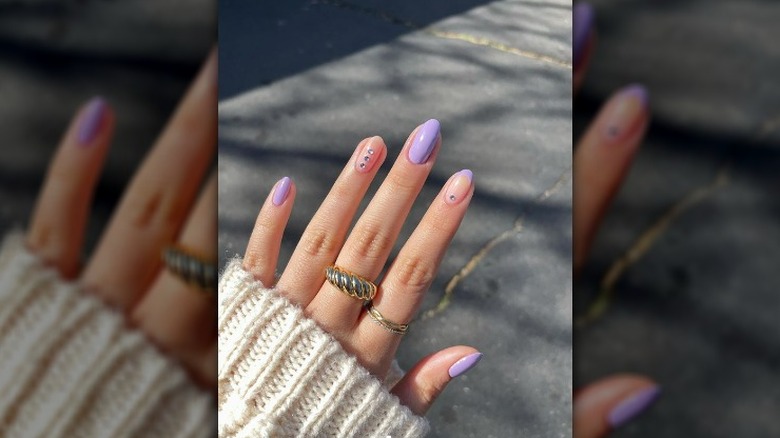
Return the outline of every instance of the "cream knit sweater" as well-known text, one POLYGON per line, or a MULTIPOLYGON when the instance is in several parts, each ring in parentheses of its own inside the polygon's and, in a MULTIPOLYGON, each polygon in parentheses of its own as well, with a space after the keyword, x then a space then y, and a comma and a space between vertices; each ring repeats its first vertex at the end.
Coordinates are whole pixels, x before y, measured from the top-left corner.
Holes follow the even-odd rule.
POLYGON ((315 322, 304 317, 301 309, 293 305, 274 290, 267 289, 241 268, 241 260, 235 259, 228 264, 220 280, 219 337, 219 437, 226 437, 421 437, 428 432, 428 424, 424 418, 416 416, 351 356, 344 351, 336 340, 317 326, 315 322))
POLYGON ((43 266, 40 260, 26 250, 21 234, 13 234, 6 238, 0 251, 0 437, 40 437, 209 437, 215 435, 214 397, 193 385, 181 367, 160 353, 141 333, 126 328, 123 316, 109 309, 98 299, 81 291, 76 284, 63 282, 54 271, 43 266))
MULTIPOLYGON (((25 248, 22 235, 13 234, 6 238, 0 250, 0 437, 204 437, 216 435, 213 396, 196 387, 177 364, 159 352, 142 334, 125 326, 123 317, 74 284, 63 281, 25 248)), ((236 259, 229 264, 220 281, 219 337, 219 436, 224 437, 422 437, 428 430, 426 419, 414 415, 340 347, 339 343, 303 316, 301 310, 251 278, 236 259)))

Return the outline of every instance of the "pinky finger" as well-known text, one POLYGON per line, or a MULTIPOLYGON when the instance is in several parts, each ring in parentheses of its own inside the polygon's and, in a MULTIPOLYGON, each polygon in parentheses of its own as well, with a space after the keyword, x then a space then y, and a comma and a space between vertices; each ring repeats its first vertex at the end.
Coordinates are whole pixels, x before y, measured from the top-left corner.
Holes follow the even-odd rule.
POLYGON ((445 349, 426 357, 417 363, 395 386, 391 392, 400 398, 401 403, 407 406, 417 415, 425 415, 437 397, 441 394, 452 379, 462 375, 474 367, 482 359, 482 354, 472 347, 462 346, 456 346, 445 349))
POLYGON ((80 263, 80 255, 84 232, 95 186, 113 133, 114 117, 112 110, 102 98, 94 98, 80 109, 63 138, 57 152, 50 165, 32 217, 26 238, 27 243, 31 250, 56 269, 67 279, 76 276, 80 263))
POLYGON ((243 267, 266 286, 271 288, 275 279, 275 273, 283 234, 292 210, 296 191, 295 185, 289 177, 284 177, 275 184, 259 213, 247 246, 243 262, 243 267))

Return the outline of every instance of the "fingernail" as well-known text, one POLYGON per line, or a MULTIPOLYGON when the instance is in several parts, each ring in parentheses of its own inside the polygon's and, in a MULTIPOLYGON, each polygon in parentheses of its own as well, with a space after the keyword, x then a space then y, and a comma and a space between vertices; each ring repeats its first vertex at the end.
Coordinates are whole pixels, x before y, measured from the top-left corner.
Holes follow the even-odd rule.
POLYGON ((79 121, 78 134, 77 132, 78 142, 83 146, 90 145, 95 139, 100 131, 107 107, 105 100, 99 97, 94 97, 87 105, 83 111, 79 121))
POLYGON ((434 119, 430 119, 421 126, 412 142, 412 144, 408 152, 408 157, 411 162, 415 164, 424 164, 429 158, 434 147, 440 131, 440 124, 438 120, 434 119))
POLYGON ((659 387, 655 386, 637 392, 628 398, 624 400, 611 410, 607 418, 608 422, 614 429, 624 425, 651 406, 658 398, 661 392, 659 387))
POLYGON ((452 176, 445 192, 445 202, 452 205, 460 203, 468 194, 472 184, 473 174, 469 169, 464 169, 452 176))
POLYGON ((376 162, 379 158, 379 151, 375 140, 379 137, 374 137, 365 142, 358 154, 355 161, 355 168, 359 173, 364 173, 370 172, 376 162))
POLYGON ((636 126, 636 123, 647 110, 649 101, 647 90, 641 85, 631 85, 619 92, 614 101, 610 103, 606 117, 605 135, 610 140, 614 140, 625 137, 631 133, 636 126))
POLYGON ((594 19, 594 11, 591 5, 585 2, 580 2, 574 7, 573 16, 573 42, 574 62, 575 68, 580 62, 587 47, 588 40, 589 40, 594 19))
POLYGON ((451 378, 457 377, 465 373, 471 369, 476 366, 483 356, 482 353, 477 352, 464 357, 458 361, 449 368, 448 373, 451 378))
POLYGON ((279 206, 283 204, 287 198, 290 190, 291 184, 291 179, 288 177, 284 177, 279 180, 275 186, 274 192, 272 197, 272 201, 275 206, 279 206))

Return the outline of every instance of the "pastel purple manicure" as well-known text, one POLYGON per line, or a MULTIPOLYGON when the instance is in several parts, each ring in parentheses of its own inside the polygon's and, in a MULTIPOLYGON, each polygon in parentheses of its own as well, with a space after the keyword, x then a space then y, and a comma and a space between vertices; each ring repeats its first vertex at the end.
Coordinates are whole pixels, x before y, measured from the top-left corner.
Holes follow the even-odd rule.
POLYGON ((287 198, 290 190, 291 184, 291 179, 288 177, 284 177, 276 183, 276 187, 273 194, 272 201, 275 206, 279 206, 283 204, 287 198))
POLYGON ((624 425, 651 406, 657 400, 661 393, 660 387, 654 386, 638 392, 621 402, 611 410, 607 418, 608 423, 614 428, 618 428, 624 425))
POLYGON ((411 162, 415 164, 424 164, 430 156, 436 143, 436 140, 440 131, 440 124, 438 120, 434 119, 430 119, 421 126, 412 142, 408 152, 408 157, 411 162))
POLYGON ((451 378, 457 377, 465 373, 474 367, 482 359, 483 353, 477 352, 464 357, 459 360, 449 368, 448 373, 451 378))
POLYGON ((585 2, 580 2, 574 7, 573 16, 573 43, 574 63, 575 67, 579 64, 586 48, 590 36, 595 14, 592 6, 585 2))
POLYGON ((100 131, 101 126, 105 116, 107 108, 107 103, 100 97, 95 97, 88 103, 81 116, 79 121, 78 134, 77 132, 78 142, 83 146, 90 145, 95 139, 100 131))

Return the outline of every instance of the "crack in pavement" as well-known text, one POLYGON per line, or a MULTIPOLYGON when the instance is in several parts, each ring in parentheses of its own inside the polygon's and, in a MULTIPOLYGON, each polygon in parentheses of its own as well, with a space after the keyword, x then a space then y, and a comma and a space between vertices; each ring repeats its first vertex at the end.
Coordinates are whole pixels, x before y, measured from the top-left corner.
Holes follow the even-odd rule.
MULTIPOLYGON (((445 287, 444 294, 435 307, 424 312, 419 319, 426 320, 436 316, 444 311, 451 303, 455 288, 479 266, 480 262, 499 244, 507 240, 520 234, 523 230, 523 221, 525 218, 525 213, 516 219, 512 227, 498 234, 485 243, 469 260, 447 283, 445 287)), ((544 202, 554 194, 567 182, 571 175, 571 167, 569 167, 558 178, 555 183, 535 198, 535 202, 544 202)))
POLYGON ((577 318, 576 325, 579 329, 593 322, 602 317, 613 300, 616 284, 628 268, 635 264, 671 226, 678 217, 695 205, 703 201, 712 195, 720 188, 728 183, 730 165, 726 162, 717 172, 715 178, 703 186, 696 187, 663 214, 630 245, 626 252, 613 262, 602 280, 598 294, 594 301, 588 308, 584 315, 577 318))
POLYGON ((321 4, 333 6, 375 17, 390 23, 411 29, 421 31, 431 36, 439 38, 465 42, 477 46, 485 47, 506 53, 572 70, 572 63, 539 53, 514 47, 496 40, 465 33, 448 31, 431 27, 424 27, 409 20, 395 16, 377 8, 366 7, 342 0, 312 0, 310 4, 321 4))
MULTIPOLYGON (((639 261, 684 212, 713 195, 719 189, 728 184, 731 164, 727 162, 721 166, 712 180, 706 184, 693 189, 664 213, 630 245, 622 255, 612 263, 601 281, 598 294, 585 313, 576 319, 576 327, 581 328, 596 321, 603 316, 614 300, 616 284, 627 270, 639 261)), ((754 141, 762 140, 780 127, 780 115, 768 119, 762 123, 758 133, 754 137, 754 141)))

